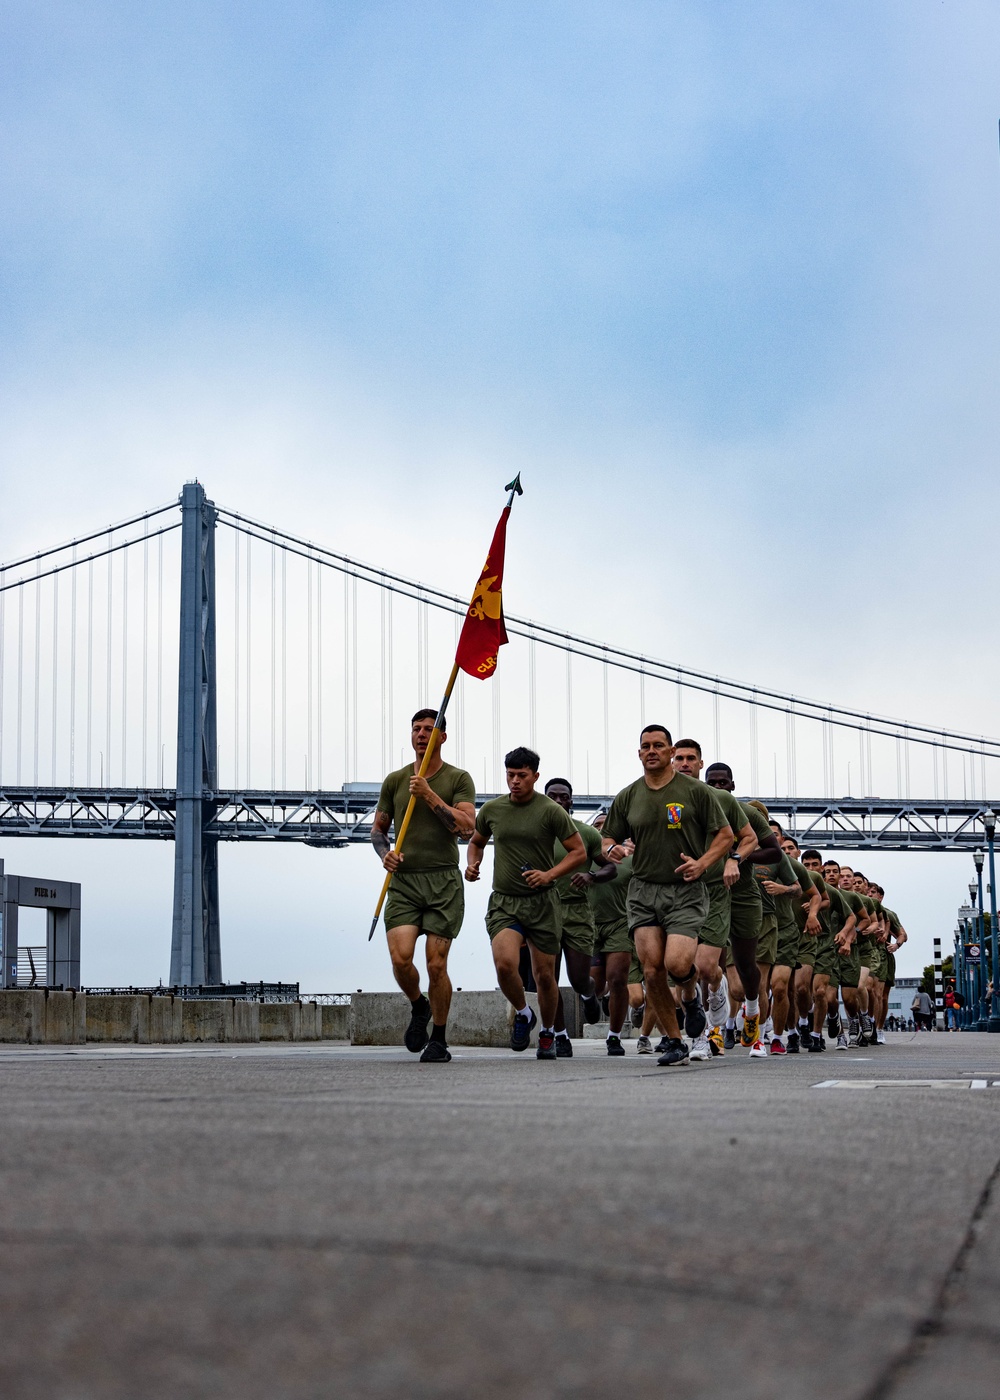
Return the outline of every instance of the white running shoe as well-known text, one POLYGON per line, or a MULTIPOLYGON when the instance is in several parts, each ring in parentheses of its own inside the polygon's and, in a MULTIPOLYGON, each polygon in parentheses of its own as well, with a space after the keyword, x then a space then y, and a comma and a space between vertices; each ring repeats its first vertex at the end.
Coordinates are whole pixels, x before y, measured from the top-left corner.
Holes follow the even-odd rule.
POLYGON ((758 1039, 753 1045, 749 1053, 749 1058, 768 1058, 768 1049, 762 1040, 758 1039))
POLYGON ((636 1046, 636 1050, 638 1054, 653 1054, 653 1047, 649 1036, 640 1035, 637 1039, 636 1046))
POLYGON ((706 1033, 703 1033, 694 1040, 689 1053, 689 1060, 706 1061, 712 1059, 712 1050, 706 1033))
POLYGON ((723 1027, 728 1015, 728 991, 726 981, 724 977, 718 988, 709 992, 708 1005, 709 1019, 712 1026, 723 1027))
POLYGON ((773 1019, 769 1016, 764 1025, 762 1038, 768 1045, 773 1037, 773 1019))
POLYGON ((877 1030, 877 1043, 880 1045, 886 1045, 885 1035, 883 1030, 877 1030))
POLYGON ((846 1050, 850 1049, 847 1036, 842 1028, 838 1035, 836 1045, 837 1050, 846 1050))

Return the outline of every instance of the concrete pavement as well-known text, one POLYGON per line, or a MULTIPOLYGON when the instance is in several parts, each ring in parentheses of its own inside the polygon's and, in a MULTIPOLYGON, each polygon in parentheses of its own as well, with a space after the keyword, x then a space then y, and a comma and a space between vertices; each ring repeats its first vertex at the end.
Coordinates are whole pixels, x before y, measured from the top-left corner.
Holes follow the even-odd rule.
POLYGON ((68 1400, 146 1397, 455 1397, 738 1396, 743 1400, 916 1400, 951 1392, 965 1400, 994 1397, 1000 1348, 996 1278, 1000 1260, 1000 1036, 894 1035, 887 1048, 751 1063, 741 1051, 709 1064, 663 1071, 648 1056, 609 1061, 600 1042, 576 1042, 576 1058, 551 1064, 497 1050, 462 1050, 450 1066, 421 1066, 403 1050, 328 1045, 0 1047, 0 1236, 6 1266, 0 1274, 0 1394, 68 1400))

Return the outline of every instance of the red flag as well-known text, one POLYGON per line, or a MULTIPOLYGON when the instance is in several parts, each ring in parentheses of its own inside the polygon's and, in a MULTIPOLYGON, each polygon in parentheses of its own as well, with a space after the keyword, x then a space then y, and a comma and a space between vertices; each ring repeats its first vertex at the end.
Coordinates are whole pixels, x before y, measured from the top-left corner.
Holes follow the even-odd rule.
POLYGON ((508 641, 503 618, 502 593, 506 528, 511 509, 509 504, 503 511, 495 531, 488 555, 468 609, 456 652, 456 664, 469 675, 482 679, 490 677, 496 669, 499 647, 508 641))

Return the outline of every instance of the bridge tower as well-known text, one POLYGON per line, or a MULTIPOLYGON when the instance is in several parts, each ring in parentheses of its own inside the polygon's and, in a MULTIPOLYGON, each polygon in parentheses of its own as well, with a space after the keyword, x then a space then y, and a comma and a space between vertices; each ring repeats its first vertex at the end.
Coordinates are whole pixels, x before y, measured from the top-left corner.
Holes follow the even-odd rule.
POLYGON ((214 798, 217 785, 217 719, 215 545, 216 511, 199 482, 188 482, 181 494, 182 529, 174 894, 170 979, 173 985, 216 984, 222 982, 218 886, 218 841, 204 830, 214 814, 214 798))

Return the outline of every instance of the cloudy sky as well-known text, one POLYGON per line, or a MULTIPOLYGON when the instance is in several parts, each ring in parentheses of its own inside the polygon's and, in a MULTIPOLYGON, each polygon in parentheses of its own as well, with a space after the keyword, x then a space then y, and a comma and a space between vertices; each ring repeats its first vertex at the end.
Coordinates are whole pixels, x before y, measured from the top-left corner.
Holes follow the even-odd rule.
MULTIPOLYGON (((3 6, 0 447, 5 494, 0 551, 5 559, 170 499, 195 475, 218 501, 455 592, 477 573, 504 482, 519 469, 528 487, 511 544, 508 603, 513 611, 713 671, 910 719, 993 733, 1000 672, 992 606, 1000 403, 996 330, 1000 281, 1000 11, 972 0, 548 3, 88 3, 10 3, 3 6)), ((296 978, 317 990, 388 985, 385 951, 357 939, 377 878, 368 852, 223 851, 226 975, 296 978)), ((131 982, 167 976, 170 848, 4 841, 7 868, 86 881, 85 981, 131 982)), ((914 966, 951 930, 971 861, 959 856, 884 856, 868 863, 914 931, 914 966)), ((457 982, 493 985, 476 905, 457 982)))

